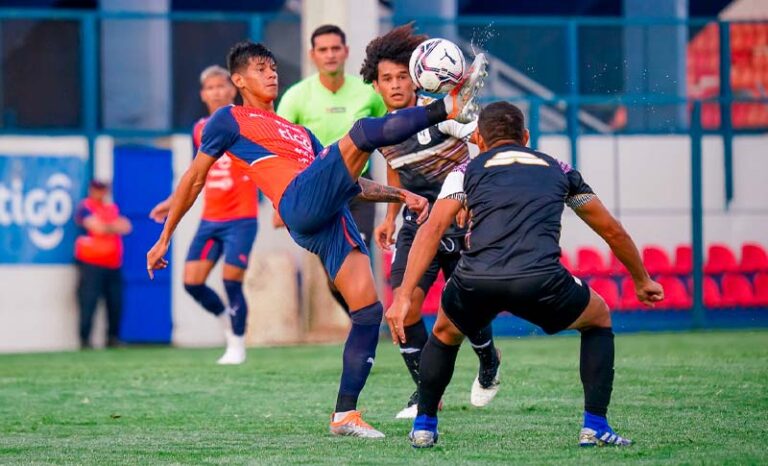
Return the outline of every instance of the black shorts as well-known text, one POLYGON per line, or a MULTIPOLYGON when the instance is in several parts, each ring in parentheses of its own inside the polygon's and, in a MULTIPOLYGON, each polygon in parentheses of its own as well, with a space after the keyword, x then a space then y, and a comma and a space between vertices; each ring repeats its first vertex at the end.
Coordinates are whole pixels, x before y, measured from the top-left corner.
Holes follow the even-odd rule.
POLYGON ((459 329, 464 335, 473 335, 488 325, 501 311, 507 311, 540 327, 546 334, 553 334, 568 328, 583 312, 590 300, 590 290, 586 283, 574 277, 566 270, 562 268, 555 272, 527 277, 503 279, 470 278, 457 273, 449 280, 443 292, 441 304, 446 315, 459 329))
MULTIPOLYGON (((437 254, 420 280, 418 285, 426 294, 437 278, 439 271, 442 270, 446 280, 450 278, 461 256, 461 252, 464 248, 464 236, 443 236, 437 254)), ((403 279, 410 250, 418 228, 414 223, 404 222, 397 236, 392 262, 390 284, 393 289, 400 287, 403 279)))

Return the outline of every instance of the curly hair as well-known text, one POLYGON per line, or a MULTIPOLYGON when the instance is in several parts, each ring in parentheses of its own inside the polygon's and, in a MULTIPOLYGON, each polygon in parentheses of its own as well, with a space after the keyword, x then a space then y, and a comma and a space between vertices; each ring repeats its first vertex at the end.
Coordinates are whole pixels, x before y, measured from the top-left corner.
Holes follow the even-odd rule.
POLYGON ((386 34, 378 37, 370 42, 366 48, 366 56, 363 62, 360 72, 364 81, 368 83, 378 80, 378 64, 385 59, 407 67, 412 53, 420 43, 428 39, 428 36, 423 34, 415 35, 414 30, 413 23, 409 23, 393 29, 386 34))

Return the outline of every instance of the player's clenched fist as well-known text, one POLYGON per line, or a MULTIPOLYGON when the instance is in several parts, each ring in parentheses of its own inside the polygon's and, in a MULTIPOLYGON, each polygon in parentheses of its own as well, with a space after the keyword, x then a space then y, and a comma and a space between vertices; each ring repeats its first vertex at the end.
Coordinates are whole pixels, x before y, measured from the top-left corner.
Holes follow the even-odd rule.
POLYGON ((168 262, 164 257, 168 249, 168 244, 162 240, 158 240, 152 248, 147 252, 147 269, 150 279, 154 279, 154 271, 163 269, 167 267, 168 262))
POLYGON ((658 283, 648 278, 645 282, 635 285, 636 293, 638 300, 642 303, 650 307, 655 307, 655 303, 662 301, 664 298, 664 294, 663 287, 658 283))

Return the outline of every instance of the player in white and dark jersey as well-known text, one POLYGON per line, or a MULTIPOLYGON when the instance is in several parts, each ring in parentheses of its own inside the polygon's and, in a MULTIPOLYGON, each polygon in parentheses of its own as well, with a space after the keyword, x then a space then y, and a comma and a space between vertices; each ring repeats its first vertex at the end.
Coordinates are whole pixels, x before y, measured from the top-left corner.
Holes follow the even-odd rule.
MULTIPOLYGON (((427 198, 430 204, 434 203, 444 179, 457 166, 469 160, 469 148, 466 140, 476 128, 476 122, 464 124, 453 121, 446 121, 428 128, 398 144, 377 149, 387 161, 387 179, 389 185, 407 189, 427 198)), ((382 97, 389 112, 429 103, 431 99, 417 95, 415 86, 409 74, 408 65, 411 54, 427 36, 414 34, 411 24, 396 28, 371 42, 366 49, 366 57, 361 70, 364 81, 373 83, 375 89, 382 97)), ((418 374, 421 351, 427 340, 427 330, 420 314, 425 297, 441 270, 446 278, 450 277, 464 248, 465 229, 454 224, 440 234, 440 248, 416 287, 409 295, 410 307, 404 322, 405 341, 400 343, 400 352, 414 381, 418 385, 418 374)), ((374 230, 374 240, 381 249, 389 250, 395 244, 391 275, 391 286, 396 291, 401 284, 410 248, 419 226, 416 221, 417 216, 406 208, 403 212, 403 224, 394 242, 395 219, 402 209, 402 204, 389 204, 385 220, 374 230)), ((498 381, 499 356, 493 343, 491 326, 489 325, 469 337, 480 362, 478 376, 473 383, 470 400, 474 406, 486 406, 498 392, 498 381)), ((416 391, 403 409, 397 414, 396 418, 414 418, 416 414, 416 391)))
MULTIPOLYGON (((651 279, 630 236, 603 205, 578 171, 548 155, 526 148, 528 137, 521 110, 509 103, 497 101, 481 111, 475 136, 482 153, 467 164, 463 182, 464 194, 471 217, 469 245, 443 292, 438 320, 422 355, 419 385, 418 415, 409 437, 414 447, 432 447, 437 440, 437 406, 451 378, 458 350, 464 334, 471 334, 488 325, 500 311, 507 310, 553 334, 569 328, 581 331, 580 374, 584 391, 584 421, 579 437, 580 446, 608 445, 627 446, 632 442, 614 433, 606 418, 611 395, 614 371, 614 341, 609 310, 603 298, 561 266, 559 240, 563 209, 566 204, 608 243, 615 255, 627 268, 633 278, 638 299, 650 307, 664 298, 662 287, 651 279)), ((420 229, 412 247, 401 292, 405 295, 417 286, 420 273, 426 268, 437 247, 435 236, 455 211, 444 211, 436 204, 429 219, 420 229)), ((390 326, 401 327, 409 305, 405 296, 399 296, 387 312, 390 326)), ((455 187, 446 186, 441 197, 462 199, 455 187)), ((397 337, 404 340, 403 331, 397 337)))

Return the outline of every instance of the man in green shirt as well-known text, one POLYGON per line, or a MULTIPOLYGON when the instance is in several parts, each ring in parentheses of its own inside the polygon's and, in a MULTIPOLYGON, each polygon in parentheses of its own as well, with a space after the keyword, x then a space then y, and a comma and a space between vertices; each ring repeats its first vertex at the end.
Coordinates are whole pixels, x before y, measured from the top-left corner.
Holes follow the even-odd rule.
MULTIPOLYGON (((318 72, 296 83, 285 92, 277 108, 277 114, 290 121, 305 126, 311 130, 323 145, 328 145, 343 137, 357 119, 367 117, 377 117, 385 115, 387 110, 383 101, 370 85, 365 84, 359 77, 344 73, 345 62, 349 54, 345 33, 336 25, 325 25, 317 28, 311 36, 311 48, 309 55, 316 67, 318 72)), ((369 245, 372 237, 374 220, 374 204, 354 200, 349 203, 352 215, 364 239, 369 245)), ((368 163, 361 174, 368 179, 368 163)))

